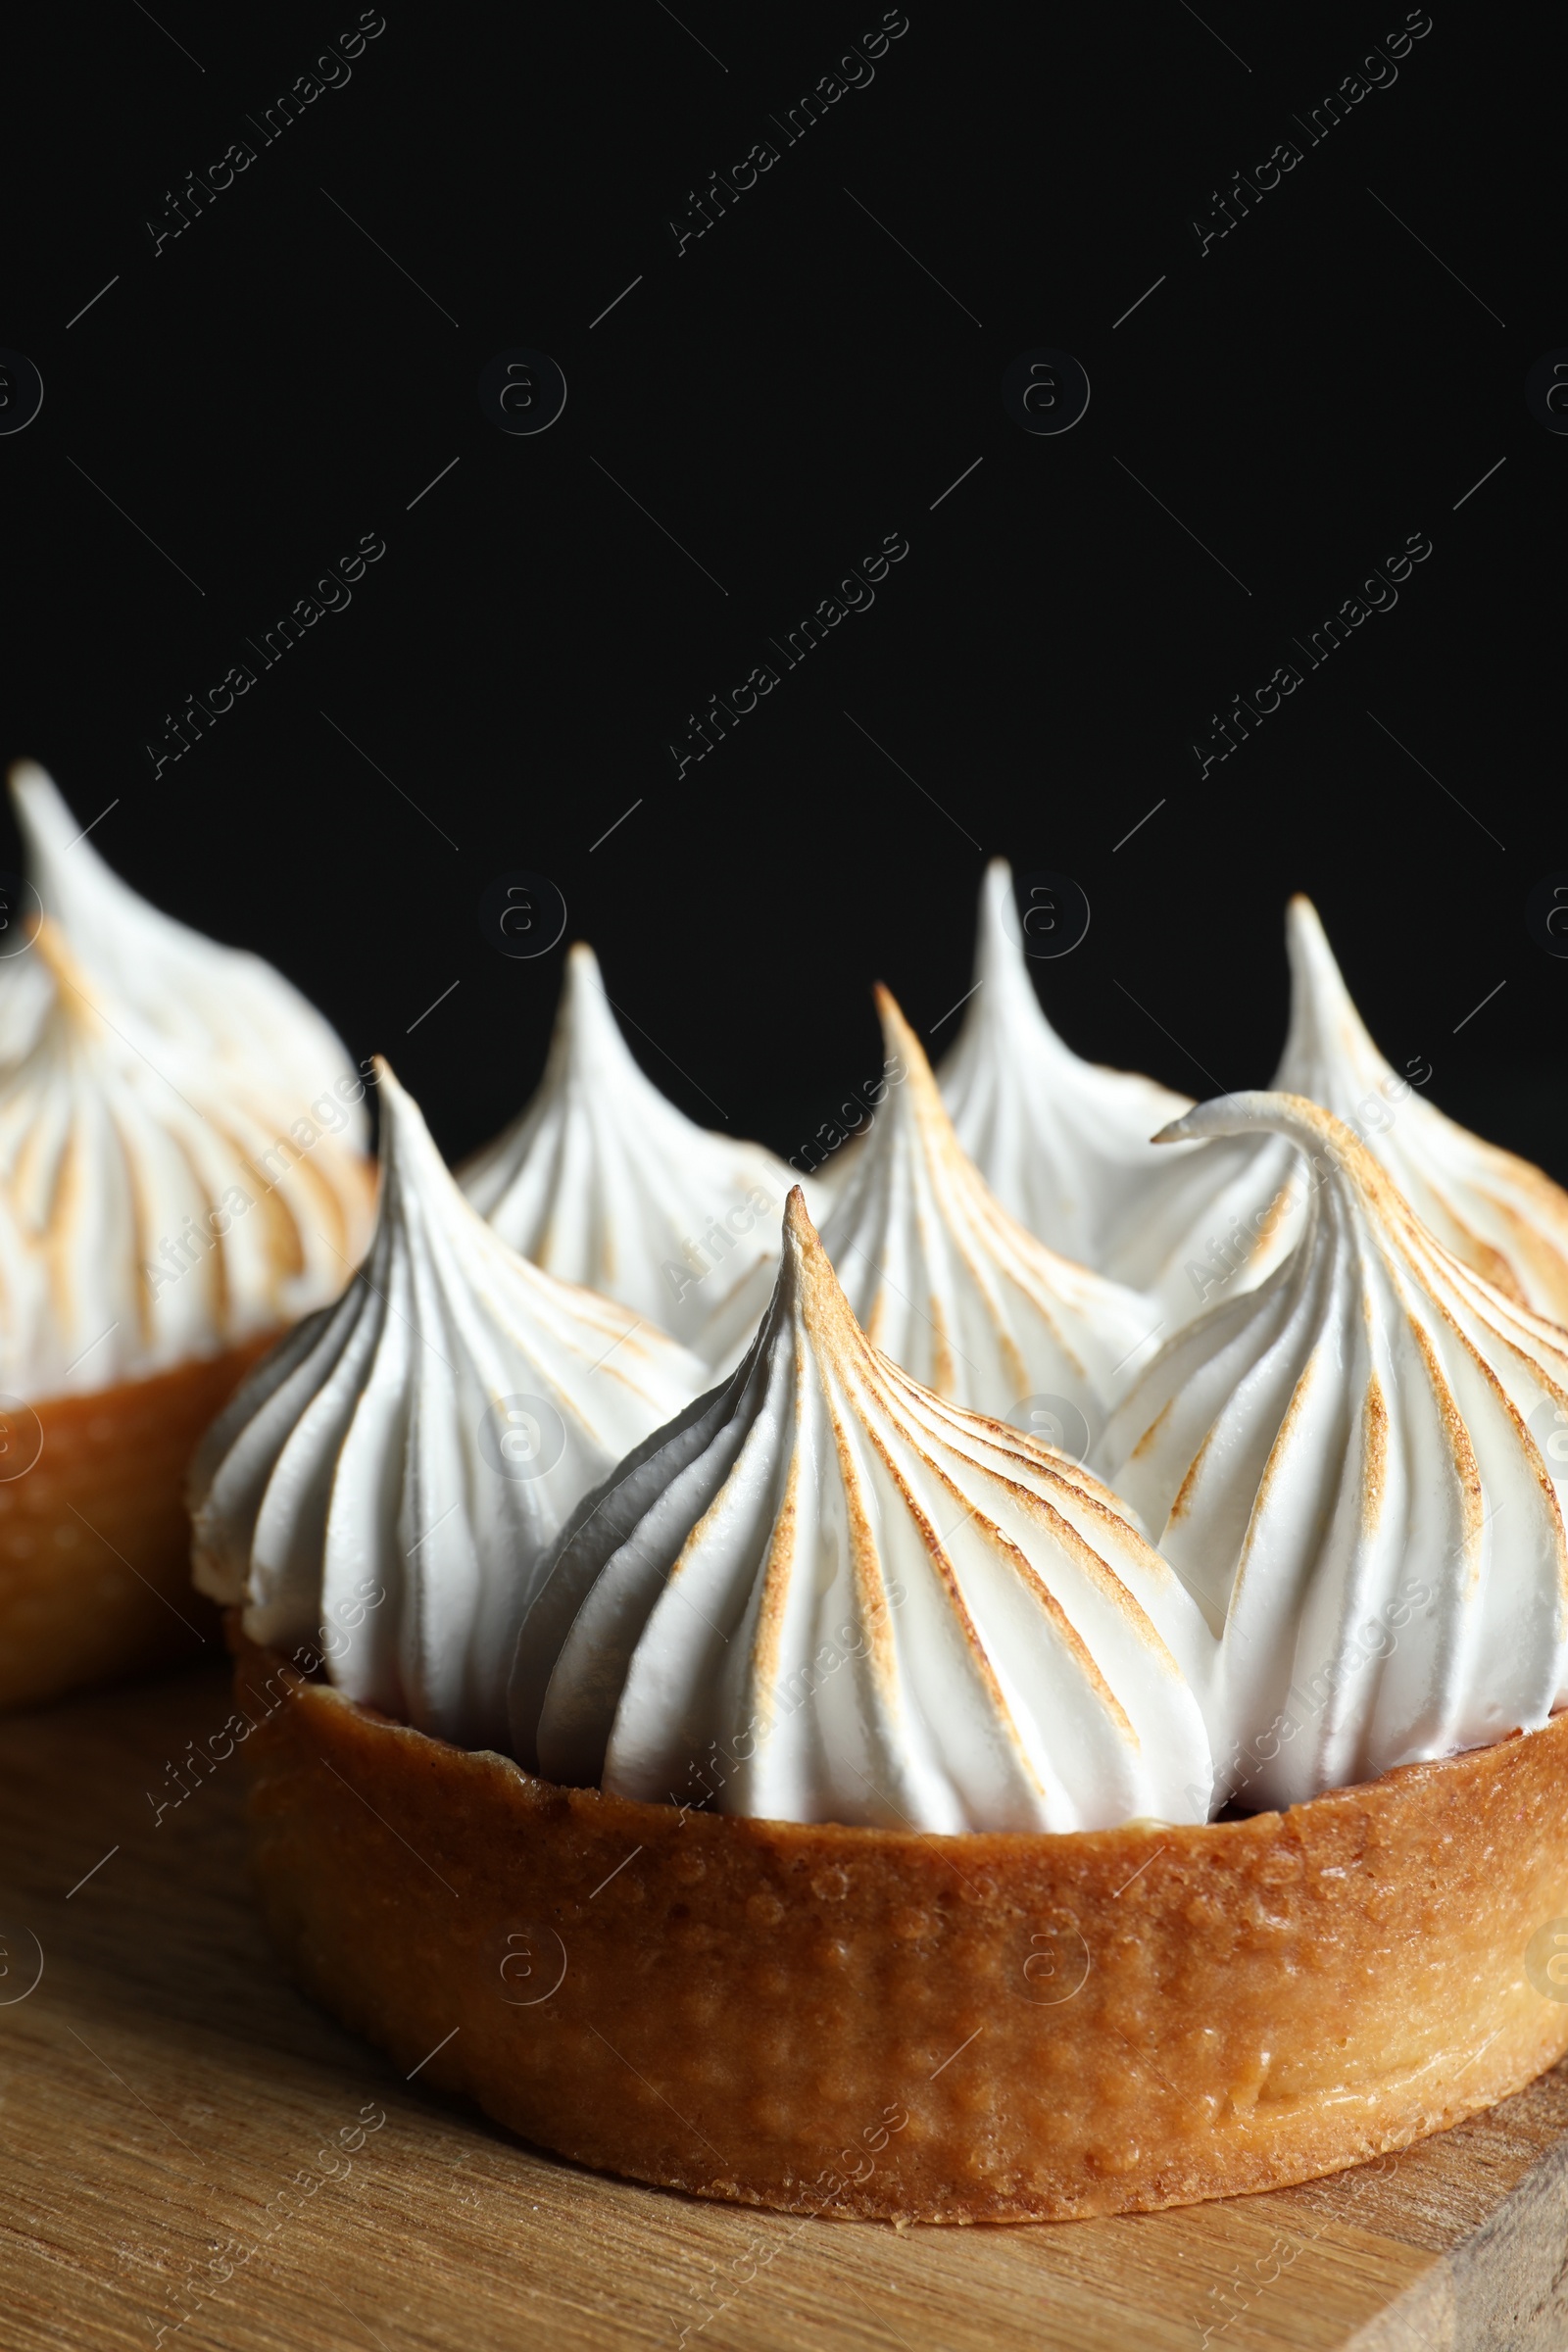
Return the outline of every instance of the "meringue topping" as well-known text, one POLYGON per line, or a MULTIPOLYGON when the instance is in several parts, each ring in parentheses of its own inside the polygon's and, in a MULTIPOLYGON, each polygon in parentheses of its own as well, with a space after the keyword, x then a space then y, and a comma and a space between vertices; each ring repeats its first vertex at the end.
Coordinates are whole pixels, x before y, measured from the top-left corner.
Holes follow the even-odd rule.
MULTIPOLYGON (((152 1051, 155 1039, 189 1054, 188 1075, 220 1096, 232 1085, 251 1097, 260 1089, 275 1092, 299 1116, 321 1091, 354 1072, 354 1065, 328 1022, 271 966, 255 954, 219 945, 152 906, 112 872, 76 822, 49 775, 32 761, 18 762, 10 772, 11 797, 26 848, 30 879, 74 957, 82 992, 112 1019, 131 1013, 146 1031, 137 1041, 152 1051)), ((39 989, 27 956, 0 962, 0 999, 24 994, 41 1017, 48 991, 39 989)), ((369 1124, 363 1109, 353 1108, 345 1130, 347 1148, 364 1153, 369 1124)), ((18 1024, 8 1008, 0 1034, 9 1043, 18 1024)))
POLYGON ((1066 1399, 1097 1432, 1108 1403, 1155 1348, 1160 1315, 1146 1298, 1047 1249, 1002 1206, 958 1143, 923 1051, 889 991, 875 990, 888 1070, 900 1071, 836 1193, 820 1236, 851 1309, 869 1341, 924 1385, 952 1401, 1004 1417, 1036 1394, 1066 1399))
POLYGON ((1222 1637, 1208 1702, 1221 1787, 1252 1806, 1278 1805, 1535 1727, 1568 1697, 1568 1552, 1556 1491, 1532 1431, 1568 1418, 1568 1333, 1507 1297, 1443 1247, 1347 1125, 1301 1097, 1254 1092, 1200 1105, 1167 1131, 1173 1137, 1280 1135, 1296 1146, 1304 1223, 1294 1253, 1253 1293, 1217 1306, 1166 1345, 1114 1416, 1099 1456, 1222 1637))
POLYGON ((748 1358, 727 1383, 640 1448, 575 1514, 519 1637, 511 1695, 514 1752, 552 1778, 651 1800, 709 1801, 731 1814, 953 1831, 1094 1829, 1137 1816, 1203 1819, 1211 1765, 1196 1685, 1207 1672, 1213 1644, 1195 1603, 1102 1486, 1021 1433, 936 1397, 879 1352, 858 1330, 797 1189, 787 1204, 782 1261, 768 1314, 748 1358))
POLYGON ((1409 1080, 1397 1075, 1376 1048, 1348 993, 1310 901, 1298 895, 1287 909, 1287 938, 1293 975, 1293 1012, 1286 1049, 1273 1083, 1276 1090, 1303 1095, 1348 1123, 1391 1176, 1425 1224, 1449 1250, 1515 1299, 1557 1321, 1568 1325, 1568 1194, 1533 1164, 1479 1139, 1412 1091, 1409 1080))
POLYGON ((609 1300, 565 1283, 515 1255, 465 1199, 441 1159, 416 1104, 380 1063, 382 1199, 370 1255, 339 1301, 303 1324, 257 1369, 205 1438, 191 1476, 198 1586, 224 1603, 244 1603, 244 1627, 256 1642, 284 1646, 324 1627, 352 1630, 329 1660, 334 1681, 354 1698, 467 1746, 506 1744, 506 1682, 516 1632, 549 1546, 577 1498, 692 1396, 707 1375, 685 1348, 609 1300))
POLYGON ((474 1204, 511 1246, 553 1273, 615 1298, 717 1362, 749 1342, 770 1295, 783 1201, 795 1175, 765 1148, 704 1130, 683 1115, 644 1075, 624 1043, 591 948, 579 942, 569 950, 551 1048, 539 1089, 513 1124, 459 1170, 459 1181, 474 1204))
POLYGON ((0 960, 0 1180, 9 1209, 0 1344, 0 1383, 26 1397, 100 1391, 273 1332, 336 1295, 369 1236, 371 1173, 363 1153, 365 1084, 325 1021, 260 958, 214 945, 145 904, 103 865, 43 771, 24 764, 11 784, 44 912, 25 951, 0 960))
POLYGON ((1150 1140, 1192 1102, 1147 1077, 1086 1062, 1068 1049, 1042 1012, 1020 945, 1009 865, 1000 858, 989 864, 981 892, 973 989, 960 1034, 937 1073, 959 1141, 1004 1207, 1048 1247, 1155 1298, 1170 1329, 1191 1318, 1219 1284, 1230 1295, 1255 1285, 1287 1250, 1295 1235, 1274 1205, 1286 1185, 1293 1155, 1271 1139, 1160 1152, 1150 1140))

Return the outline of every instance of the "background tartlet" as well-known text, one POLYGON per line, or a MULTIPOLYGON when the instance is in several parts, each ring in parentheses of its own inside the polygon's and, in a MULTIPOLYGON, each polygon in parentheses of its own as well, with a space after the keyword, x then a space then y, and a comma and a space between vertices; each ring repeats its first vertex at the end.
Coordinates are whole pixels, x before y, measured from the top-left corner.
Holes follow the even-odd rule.
POLYGON ((253 1358, 301 1314, 336 1293, 365 1249, 372 1198, 362 1077, 323 1019, 261 958, 211 943, 148 906, 108 870, 39 768, 14 770, 11 788, 42 910, 28 945, 0 964, 0 1366, 13 1473, 0 1482, 0 1705, 35 1701, 104 1676, 193 1652, 203 1635, 202 1606, 189 1592, 181 1482, 195 1441, 253 1358))

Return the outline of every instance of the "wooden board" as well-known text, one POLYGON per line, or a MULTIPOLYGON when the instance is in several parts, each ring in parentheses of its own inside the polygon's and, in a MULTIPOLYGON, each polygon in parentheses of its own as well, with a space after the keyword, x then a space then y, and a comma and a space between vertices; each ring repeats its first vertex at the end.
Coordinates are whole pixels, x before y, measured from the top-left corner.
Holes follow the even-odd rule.
POLYGON ((1048 2227, 906 2230, 735 2211, 601 2179, 536 2153, 411 2082, 302 2000, 279 1977, 248 1902, 237 1762, 155 1824, 147 1790, 167 1795, 166 1766, 228 1713, 226 1665, 216 1657, 189 1673, 0 1724, 0 2333, 6 2347, 100 2352, 165 2344, 211 2352, 590 2352, 695 2344, 718 2351, 1125 2352, 1127 2347, 1332 2352, 1543 2352, 1568 2343, 1568 2078, 1562 2069, 1490 2115, 1382 2164, 1297 2190, 1154 2216, 1048 2227))

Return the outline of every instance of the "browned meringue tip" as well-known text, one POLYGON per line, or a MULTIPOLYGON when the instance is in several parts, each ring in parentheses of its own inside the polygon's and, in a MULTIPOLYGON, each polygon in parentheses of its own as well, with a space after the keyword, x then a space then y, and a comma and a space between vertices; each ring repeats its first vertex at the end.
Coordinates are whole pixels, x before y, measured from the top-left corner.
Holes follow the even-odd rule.
POLYGON ((29 756, 24 756, 11 762, 7 770, 7 783, 14 801, 19 800, 24 787, 37 778, 52 786, 52 779, 39 761, 29 756))
POLYGON ((784 1234, 799 1247, 805 1247, 818 1239, 807 1207, 803 1187, 797 1184, 792 1186, 787 1196, 783 1223, 784 1234))
POLYGON ((926 1082, 934 1089, 935 1082, 925 1051, 893 993, 886 985, 879 981, 873 984, 873 997, 882 1029, 884 1046, 889 1055, 901 1057, 917 1083, 926 1082))
POLYGON ((1285 928, 1287 949, 1294 955, 1304 949, 1316 948, 1332 956, 1326 930, 1314 902, 1304 892, 1292 893, 1287 903, 1285 928))
POLYGON ((787 1196, 783 1223, 780 1281, 795 1280, 808 1329, 813 1331, 819 1343, 831 1334, 842 1336, 846 1329, 864 1341, 860 1330, 807 1207, 803 1188, 796 1184, 787 1196))

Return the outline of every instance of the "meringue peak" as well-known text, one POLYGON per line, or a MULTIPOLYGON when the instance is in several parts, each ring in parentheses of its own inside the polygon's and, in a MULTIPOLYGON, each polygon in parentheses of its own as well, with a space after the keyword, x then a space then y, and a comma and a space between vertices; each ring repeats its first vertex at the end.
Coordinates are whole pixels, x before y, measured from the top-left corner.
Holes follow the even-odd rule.
POLYGON ((437 1735, 471 1745, 504 1743, 506 1673, 540 1563, 577 1498, 701 1387, 705 1368, 676 1344, 606 1298, 565 1284, 513 1252, 464 1197, 442 1160, 416 1104, 381 1061, 381 1204, 369 1255, 339 1302, 302 1325, 259 1367, 206 1437, 191 1477, 199 1586, 221 1600, 244 1604, 246 1628, 259 1641, 283 1644, 331 1622, 356 1631, 330 1657, 334 1680, 352 1695, 437 1735))
MULTIPOLYGON (((192 1090, 235 1082, 253 1092, 261 1085, 284 1095, 297 1115, 322 1088, 353 1066, 329 1024, 280 973, 251 952, 219 944, 150 904, 114 872, 76 822, 52 778, 33 761, 21 761, 10 770, 11 795, 34 887, 72 951, 89 996, 133 1016, 169 1051, 184 1056, 192 1090)), ((362 1149, 368 1130, 365 1114, 357 1109, 347 1124, 352 1144, 362 1149)), ((9 989, 13 967, 0 967, 0 988, 9 989)))
POLYGON ((333 1297, 363 1250, 372 1221, 364 1079, 323 1018, 261 957, 216 944, 151 906, 108 868, 44 771, 25 761, 11 770, 12 794, 40 908, 24 950, 0 959, 0 1182, 9 1188, 16 1232, 0 1313, 0 1386, 30 1397, 99 1392, 270 1334, 333 1297))
POLYGON ((704 1129, 686 1117, 644 1074, 625 1043, 592 950, 580 941, 568 951, 547 1064, 536 1092, 513 1123, 458 1172, 466 1194, 511 1246, 552 1272, 614 1298, 697 1348, 714 1365, 743 1353, 768 1298, 777 1252, 778 1219, 794 1173, 763 1147, 704 1129))
POLYGON ((860 1331, 798 1188, 788 1200, 774 1298, 748 1357, 726 1383, 639 1448, 579 1508, 560 1543, 517 1642, 510 1700, 515 1752, 555 1780, 771 1818, 869 1823, 936 1830, 1099 1827, 1141 1814, 1201 1819, 1212 1773, 1195 1682, 1207 1673, 1212 1645, 1194 1602, 1102 1487, 1026 1435, 935 1396, 892 1363, 860 1331))
POLYGON ((1160 1317, 1145 1297, 1049 1250, 1002 1205, 962 1148, 921 1046, 890 991, 878 984, 875 998, 883 1029, 886 1080, 870 1130, 858 1146, 822 1227, 822 1241, 854 1312, 871 1341, 936 1393, 973 1408, 1002 1415, 1037 1396, 1062 1401, 1097 1429, 1112 1394, 1152 1349, 1160 1317))
POLYGON ((1568 1421, 1568 1333, 1489 1283, 1426 1227, 1379 1158, 1335 1113, 1298 1095, 1239 1094, 1200 1105, 1175 1124, 1178 1139, 1273 1133, 1296 1147, 1299 1241, 1257 1290, 1211 1309, 1163 1348, 1112 1418, 1099 1457, 1204 1608, 1221 1642, 1209 1711, 1223 1784, 1253 1804, 1280 1804, 1540 1725, 1568 1695, 1568 1553, 1561 1501, 1536 1432, 1568 1421))
POLYGON ((1287 941, 1293 974, 1292 1020, 1273 1087, 1319 1102, 1354 1130, 1444 1246, 1501 1290, 1559 1323, 1568 1323, 1568 1195, 1535 1165, 1477 1137, 1446 1116, 1392 1068, 1376 1046, 1350 998, 1314 906, 1298 894, 1287 909, 1287 941))
POLYGON ((1250 1245, 1240 1264, 1229 1263, 1228 1227, 1268 1200, 1290 1156, 1279 1145, 1232 1142, 1178 1153, 1152 1150, 1150 1138, 1180 1115, 1191 1100, 1146 1077, 1084 1061, 1062 1042, 1040 1007, 1022 943, 1009 867, 1000 858, 989 865, 981 890, 973 987, 957 1040, 940 1065, 939 1082, 959 1141, 1006 1210, 1048 1247, 1154 1298, 1168 1326, 1188 1320, 1216 1279, 1232 1288, 1261 1280, 1288 1238, 1276 1233, 1250 1245))

